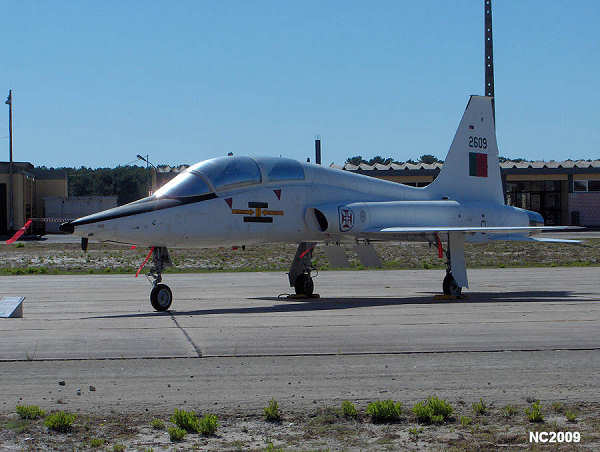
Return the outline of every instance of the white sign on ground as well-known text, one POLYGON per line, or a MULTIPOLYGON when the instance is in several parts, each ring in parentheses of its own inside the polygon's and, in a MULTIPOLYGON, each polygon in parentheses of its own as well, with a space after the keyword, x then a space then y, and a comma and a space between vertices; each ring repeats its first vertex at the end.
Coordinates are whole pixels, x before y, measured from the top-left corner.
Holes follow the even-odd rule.
POLYGON ((26 297, 3 297, 0 301, 0 318, 19 318, 23 317, 23 302, 26 297))

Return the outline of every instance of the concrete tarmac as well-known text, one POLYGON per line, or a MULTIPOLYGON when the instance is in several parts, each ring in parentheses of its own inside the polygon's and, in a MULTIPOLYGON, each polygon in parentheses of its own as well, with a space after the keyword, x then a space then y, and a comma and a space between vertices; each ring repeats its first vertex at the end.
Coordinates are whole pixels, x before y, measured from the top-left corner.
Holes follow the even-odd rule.
POLYGON ((209 404, 225 409, 262 406, 273 396, 286 405, 300 407, 317 403, 332 403, 346 398, 357 401, 384 398, 413 401, 434 393, 452 400, 485 398, 499 402, 523 403, 527 396, 550 400, 577 400, 600 401, 600 281, 598 268, 471 269, 468 298, 461 300, 437 300, 443 271, 398 271, 322 272, 314 283, 322 298, 301 301, 276 298, 279 293, 289 292, 286 274, 274 273, 167 274, 164 281, 172 288, 175 300, 169 313, 154 313, 148 301, 150 286, 146 278, 120 275, 2 277, 2 295, 25 295, 24 319, 0 319, 0 412, 11 412, 17 403, 35 403, 50 409, 65 404, 71 409, 136 411, 143 407, 153 411, 209 404))

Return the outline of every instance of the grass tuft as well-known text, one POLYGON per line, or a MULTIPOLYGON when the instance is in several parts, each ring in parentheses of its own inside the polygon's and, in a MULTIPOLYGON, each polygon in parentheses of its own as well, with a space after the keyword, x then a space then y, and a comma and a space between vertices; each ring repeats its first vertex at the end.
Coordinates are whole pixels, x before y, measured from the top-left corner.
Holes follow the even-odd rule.
POLYGON ((199 420, 197 416, 194 412, 190 412, 183 410, 175 409, 173 415, 170 419, 177 427, 191 433, 198 433, 200 429, 199 424, 199 420))
POLYGON ((76 418, 77 415, 62 411, 58 411, 47 416, 44 423, 49 429, 59 432, 66 432, 71 431, 72 425, 76 418))
POLYGON ((279 412, 278 405, 277 401, 275 399, 271 399, 268 404, 264 409, 264 415, 266 420, 270 422, 276 422, 281 420, 281 416, 279 412))
POLYGON ((423 428, 417 427, 410 427, 408 431, 410 436, 415 440, 417 440, 419 436, 423 431, 423 428))
POLYGON ((501 412, 502 416, 507 417, 511 417, 515 416, 518 412, 517 408, 510 404, 505 406, 501 409, 501 412))
POLYGON ((465 416, 461 416, 460 419, 460 424, 464 427, 465 427, 472 424, 472 418, 465 416))
POLYGON ((479 415, 484 415, 488 413, 488 408, 485 402, 480 397, 480 401, 472 404, 472 407, 474 414, 479 415))
POLYGON ((525 413, 529 421, 539 423, 544 421, 543 415, 541 410, 541 406, 539 402, 535 402, 530 406, 532 407, 525 409, 525 413))
POLYGON ((21 419, 29 419, 34 420, 44 416, 45 412, 41 410, 39 406, 33 405, 16 405, 16 411, 21 419))
POLYGON ((560 402, 553 402, 551 405, 552 410, 556 413, 560 414, 564 412, 565 408, 563 404, 560 402))
POLYGON ((153 429, 158 430, 164 430, 165 428, 165 424, 163 420, 156 418, 155 418, 151 420, 150 425, 153 429))
POLYGON ((175 426, 168 428, 169 437, 172 442, 182 441, 186 434, 186 430, 175 426))
POLYGON ((399 420, 402 412, 402 404, 399 402, 395 402, 391 400, 385 400, 381 401, 377 401, 369 403, 366 411, 369 416, 371 416, 372 421, 377 423, 382 422, 391 422, 399 420))
POLYGON ((347 418, 356 418, 358 415, 355 405, 351 402, 347 400, 346 400, 342 402, 341 407, 343 416, 347 418))
POLYGON ((577 422, 577 418, 576 413, 568 410, 565 412, 565 416, 568 422, 573 423, 577 422))
POLYGON ((114 444, 112 450, 114 452, 124 452, 125 450, 125 446, 122 444, 114 444))
POLYGON ((101 447, 105 444, 105 440, 101 438, 92 438, 90 441, 90 447, 93 448, 97 448, 101 447))
POLYGON ((419 402, 413 406, 412 410, 420 423, 432 424, 437 424, 442 423, 448 419, 453 412, 452 406, 446 401, 435 396, 432 396, 421 402, 419 402))
POLYGON ((213 414, 207 414, 199 420, 199 431, 202 435, 207 436, 213 435, 216 431, 219 424, 217 416, 213 414))

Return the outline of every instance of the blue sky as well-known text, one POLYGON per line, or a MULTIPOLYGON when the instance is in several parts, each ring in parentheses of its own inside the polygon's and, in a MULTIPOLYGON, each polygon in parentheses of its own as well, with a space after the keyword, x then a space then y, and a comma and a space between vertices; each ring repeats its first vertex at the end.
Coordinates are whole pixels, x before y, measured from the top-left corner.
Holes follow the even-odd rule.
MULTIPOLYGON (((149 154, 152 163, 190 163, 225 154, 281 155, 303 160, 313 155, 313 141, 316 134, 323 138, 323 163, 343 163, 347 157, 383 155, 405 160, 429 153, 444 158, 470 94, 483 94, 483 8, 480 0, 418 2, 400 1, 256 1, 199 1, 155 2, 105 0, 101 2, 4 2, 2 6, 0 95, 14 89, 14 159, 49 166, 114 166, 134 161, 137 153, 149 154)), ((528 1, 506 0, 493 2, 497 132, 501 155, 531 159, 600 158, 599 113, 600 40, 597 29, 600 19, 600 1, 528 1)), ((0 143, 8 159, 8 107, 2 103, 0 143)))

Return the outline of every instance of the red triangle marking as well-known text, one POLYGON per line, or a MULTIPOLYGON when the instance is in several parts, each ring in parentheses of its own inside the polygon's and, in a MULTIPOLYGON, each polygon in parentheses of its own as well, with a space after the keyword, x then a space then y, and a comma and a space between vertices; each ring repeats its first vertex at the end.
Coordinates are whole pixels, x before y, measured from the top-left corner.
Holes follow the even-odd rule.
POLYGON ((279 189, 275 189, 273 190, 275 194, 280 201, 281 198, 281 191, 283 190, 279 189))
POLYGON ((228 205, 231 209, 232 207, 232 198, 226 198, 225 201, 228 205))

